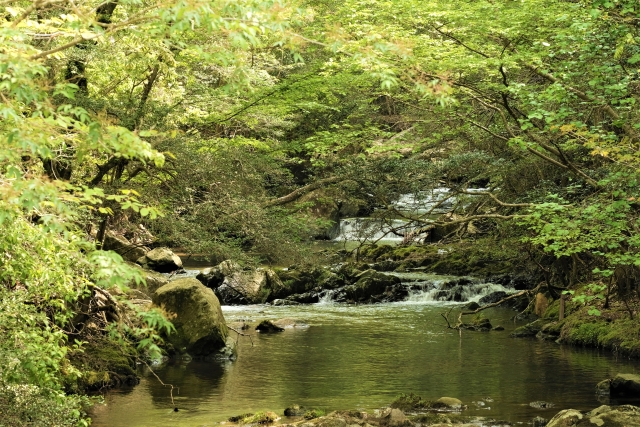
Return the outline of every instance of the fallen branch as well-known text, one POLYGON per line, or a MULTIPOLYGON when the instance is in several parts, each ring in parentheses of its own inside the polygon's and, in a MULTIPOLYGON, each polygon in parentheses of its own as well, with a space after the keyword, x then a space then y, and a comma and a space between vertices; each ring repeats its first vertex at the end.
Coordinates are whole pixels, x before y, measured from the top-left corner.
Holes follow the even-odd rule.
POLYGON ((463 311, 461 310, 458 316, 458 321, 456 325, 452 326, 448 318, 453 308, 452 308, 445 314, 441 312, 441 316, 446 320, 448 329, 456 329, 460 331, 462 328, 463 323, 462 320, 462 316, 465 315, 476 314, 486 309, 498 306, 502 304, 507 301, 526 295, 537 290, 537 288, 531 291, 524 290, 514 294, 508 296, 494 303, 488 304, 471 311, 463 311))
POLYGON ((228 325, 226 325, 228 329, 229 329, 235 332, 238 334, 238 338, 236 340, 236 344, 237 344, 239 336, 245 336, 249 337, 253 348, 254 344, 251 336, 252 335, 243 333, 228 325))
POLYGON ((263 203, 263 207, 268 207, 282 205, 293 201, 299 198, 305 194, 322 187, 328 184, 339 182, 345 180, 343 177, 336 176, 317 181, 299 188, 288 194, 279 198, 268 201, 263 203))
POLYGON ((174 406, 174 411, 177 413, 178 409, 175 405, 173 394, 173 389, 176 388, 178 391, 178 395, 179 393, 179 387, 175 387, 175 386, 171 384, 165 384, 153 370, 146 362, 146 361, 142 360, 142 363, 144 363, 150 371, 156 378, 160 383, 163 386, 168 387, 166 386, 171 387, 170 391, 170 395, 172 406, 174 406))

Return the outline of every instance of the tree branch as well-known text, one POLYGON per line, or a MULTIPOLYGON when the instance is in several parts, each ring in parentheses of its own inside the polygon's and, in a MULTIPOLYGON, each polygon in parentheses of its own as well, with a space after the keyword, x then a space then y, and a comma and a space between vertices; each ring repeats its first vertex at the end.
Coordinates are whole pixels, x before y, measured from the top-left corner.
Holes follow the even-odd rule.
POLYGON ((336 177, 325 178, 297 189, 290 193, 286 195, 276 199, 263 203, 263 207, 279 206, 293 201, 299 198, 305 194, 326 185, 346 180, 345 178, 336 176, 336 177))

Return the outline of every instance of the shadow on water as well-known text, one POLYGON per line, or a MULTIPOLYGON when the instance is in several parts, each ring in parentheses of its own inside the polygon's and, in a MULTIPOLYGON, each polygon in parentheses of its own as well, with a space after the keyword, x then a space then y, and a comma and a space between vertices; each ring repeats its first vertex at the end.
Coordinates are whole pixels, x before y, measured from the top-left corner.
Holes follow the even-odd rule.
MULTIPOLYGON (((148 372, 143 373, 149 380, 147 388, 154 405, 158 407, 171 407, 171 388, 168 384, 174 385, 173 396, 175 404, 181 409, 195 409, 199 401, 210 399, 218 391, 225 372, 224 366, 220 363, 174 360, 154 371, 167 386, 164 386, 148 372)), ((142 368, 147 371, 147 368, 142 368)))

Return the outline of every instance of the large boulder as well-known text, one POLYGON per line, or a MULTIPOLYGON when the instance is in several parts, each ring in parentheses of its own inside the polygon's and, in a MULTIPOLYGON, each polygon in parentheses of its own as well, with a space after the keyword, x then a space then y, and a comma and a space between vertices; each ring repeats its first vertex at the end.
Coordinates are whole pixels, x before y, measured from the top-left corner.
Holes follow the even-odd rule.
POLYGON ((214 290, 222 304, 229 305, 239 304, 262 303, 285 297, 291 294, 290 290, 273 270, 260 268, 250 272, 243 271, 240 265, 230 260, 225 260, 215 267, 204 269, 195 277, 204 285, 214 290))
POLYGON ((145 255, 148 250, 146 247, 132 243, 123 236, 118 235, 111 233, 107 233, 102 248, 104 250, 111 250, 121 255, 124 260, 134 262, 145 255))
POLYGON ((369 269, 356 276, 356 284, 344 287, 350 299, 357 301, 368 301, 372 299, 372 297, 384 294, 387 290, 391 291, 393 287, 401 283, 401 280, 396 276, 387 275, 376 271, 372 269, 369 269))
POLYGON ((205 357, 216 353, 226 346, 228 331, 221 309, 219 301, 212 290, 207 288, 194 278, 177 279, 156 290, 152 298, 154 305, 160 307, 168 314, 176 330, 167 337, 167 342, 172 345, 175 351, 179 353, 187 353, 194 357, 205 357))
POLYGON ((224 282, 224 274, 216 267, 209 268, 204 268, 201 272, 197 274, 196 279, 200 281, 205 286, 215 290, 218 287, 224 282))
POLYGON ((163 273, 172 272, 181 269, 183 265, 181 259, 168 248, 163 247, 152 250, 146 253, 143 257, 139 258, 136 262, 144 267, 163 273))
POLYGON ((216 294, 225 305, 238 304, 244 304, 261 303, 265 302, 267 294, 267 276, 264 270, 256 270, 248 273, 242 272, 237 272, 232 275, 225 277, 223 283, 215 290, 216 294))
POLYGON ((636 397, 640 396, 640 375, 632 374, 623 374, 619 373, 610 381, 610 393, 612 397, 636 397))

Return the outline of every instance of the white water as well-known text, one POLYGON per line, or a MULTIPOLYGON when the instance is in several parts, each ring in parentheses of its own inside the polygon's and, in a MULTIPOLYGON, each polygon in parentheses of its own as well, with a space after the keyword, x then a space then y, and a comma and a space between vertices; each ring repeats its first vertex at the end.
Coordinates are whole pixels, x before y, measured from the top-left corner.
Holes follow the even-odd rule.
POLYGON ((340 231, 334 240, 339 241, 372 242, 392 242, 399 243, 404 239, 403 234, 408 233, 417 227, 410 226, 408 221, 400 220, 386 220, 371 218, 347 218, 340 221, 340 231))
MULTIPOLYGON (((333 241, 375 242, 396 244, 403 241, 404 235, 424 226, 423 222, 417 226, 405 220, 399 219, 378 219, 370 218, 346 218, 340 220, 338 232, 333 241)), ((400 212, 410 213, 414 215, 422 215, 426 214, 440 215, 451 211, 458 200, 458 196, 452 196, 449 188, 439 187, 431 190, 412 194, 403 194, 391 205, 400 212)), ((467 189, 470 193, 486 191, 484 188, 467 189)), ((418 239, 419 236, 412 236, 418 239)))

